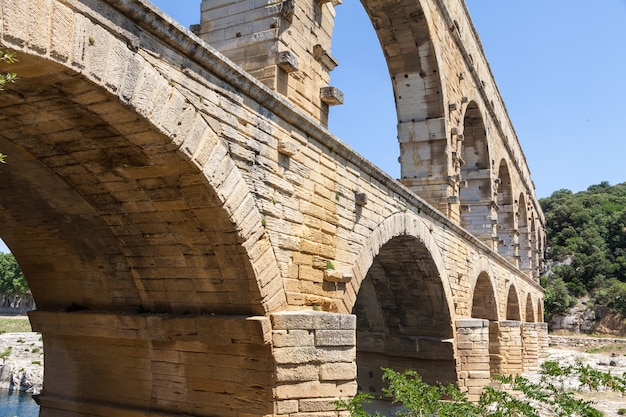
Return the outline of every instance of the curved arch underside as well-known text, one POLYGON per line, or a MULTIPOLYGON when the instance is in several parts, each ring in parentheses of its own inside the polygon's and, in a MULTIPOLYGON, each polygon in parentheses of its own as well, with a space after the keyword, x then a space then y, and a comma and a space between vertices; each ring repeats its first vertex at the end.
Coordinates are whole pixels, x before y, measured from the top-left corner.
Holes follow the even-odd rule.
POLYGON ((486 319, 490 321, 498 321, 498 311, 496 299, 493 287, 489 276, 485 273, 481 273, 478 278, 474 288, 471 317, 475 318, 486 319))
POLYGON ((14 253, 26 276, 39 309, 86 309, 142 311, 165 313, 221 313, 254 314, 263 313, 254 273, 234 225, 202 172, 177 150, 178 146, 113 96, 69 69, 23 54, 16 69, 20 74, 19 90, 3 92, 0 143, 9 160, 0 172, 0 218, 3 224, 2 237, 14 253))
POLYGON ((520 321, 521 317, 520 316, 520 305, 517 293, 514 286, 511 284, 508 294, 507 299, 507 303, 506 320, 511 320, 520 321))
POLYGON ((383 50, 391 77, 395 95, 399 123, 444 117, 443 96, 441 89, 440 75, 426 15, 419 1, 384 2, 371 0, 361 0, 377 34, 383 50), (415 97, 421 97, 422 102, 418 106, 415 101, 415 97))
POLYGON ((381 367, 390 367, 397 370, 417 369, 426 381, 454 382, 456 378, 453 347, 450 339, 453 335, 451 319, 445 293, 440 275, 426 247, 413 236, 399 236, 386 243, 381 249, 361 285, 353 312, 357 317, 357 349, 358 381, 362 391, 381 392, 381 367))

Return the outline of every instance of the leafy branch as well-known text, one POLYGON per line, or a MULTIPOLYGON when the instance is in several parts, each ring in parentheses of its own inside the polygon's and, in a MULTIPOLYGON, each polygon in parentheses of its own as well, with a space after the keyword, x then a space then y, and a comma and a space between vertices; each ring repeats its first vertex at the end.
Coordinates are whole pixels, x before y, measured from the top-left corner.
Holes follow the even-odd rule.
MULTIPOLYGON (((470 402, 466 394, 454 385, 430 385, 424 382, 417 372, 410 370, 401 373, 388 369, 384 369, 383 380, 389 384, 388 388, 383 389, 385 399, 401 406, 396 415, 400 417, 538 417, 542 415, 565 417, 599 417, 603 414, 594 407, 594 403, 577 398, 572 391, 565 389, 564 378, 577 378, 581 388, 597 391, 607 389, 623 394, 626 390, 626 377, 613 375, 592 369, 588 366, 580 364, 564 367, 555 362, 547 362, 542 365, 540 381, 534 382, 521 376, 497 376, 493 378, 504 388, 485 387, 478 401, 470 402)), ((364 393, 360 393, 352 399, 333 402, 338 410, 347 410, 351 417, 382 417, 379 413, 371 414, 367 412, 365 405, 375 397, 364 393)))
MULTIPOLYGON (((0 73, 0 91, 4 90, 6 84, 14 83, 17 78, 17 73, 0 73)), ((0 63, 12 64, 18 61, 14 53, 0 50, 0 63)), ((0 152, 0 163, 6 163, 6 155, 0 152)))
MULTIPOLYGON (((17 73, 6 73, 0 74, 0 90, 4 90, 6 84, 10 83, 14 83, 17 78, 17 73)), ((0 50, 0 63, 12 64, 18 61, 14 53, 9 52, 0 50)))

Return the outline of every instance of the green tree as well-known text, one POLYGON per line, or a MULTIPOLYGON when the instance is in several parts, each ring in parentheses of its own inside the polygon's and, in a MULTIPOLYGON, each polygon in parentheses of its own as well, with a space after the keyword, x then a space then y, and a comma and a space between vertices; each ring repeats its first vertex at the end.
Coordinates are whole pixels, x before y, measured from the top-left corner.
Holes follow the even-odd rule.
MULTIPOLYGON (((569 190, 558 190, 549 197, 540 201, 546 217, 547 241, 547 259, 549 264, 555 265, 551 270, 552 276, 549 282, 559 277, 564 283, 569 293, 574 296, 593 295, 598 291, 607 287, 608 283, 615 279, 621 282, 626 282, 626 183, 611 186, 607 181, 591 186, 585 191, 574 194, 569 190)), ((567 305, 567 299, 560 282, 556 280, 556 288, 548 288, 546 302, 550 301, 552 311, 557 312, 567 305)))
POLYGON ((576 299, 570 295, 568 288, 563 279, 557 276, 557 277, 552 278, 546 287, 544 295, 544 306, 546 317, 549 319, 553 315, 567 312, 570 308, 576 304, 576 299))
POLYGON ((0 253, 0 294, 15 296, 21 296, 27 293, 29 289, 27 282, 23 273, 13 254, 9 253, 8 254, 0 253))

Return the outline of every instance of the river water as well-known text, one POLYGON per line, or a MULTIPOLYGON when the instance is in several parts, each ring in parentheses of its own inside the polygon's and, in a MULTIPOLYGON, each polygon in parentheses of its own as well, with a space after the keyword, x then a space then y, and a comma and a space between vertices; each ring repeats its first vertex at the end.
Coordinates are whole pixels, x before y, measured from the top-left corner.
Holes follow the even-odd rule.
POLYGON ((28 393, 4 390, 5 389, 0 389, 0 417, 37 417, 39 414, 39 407, 32 398, 32 394, 28 393))

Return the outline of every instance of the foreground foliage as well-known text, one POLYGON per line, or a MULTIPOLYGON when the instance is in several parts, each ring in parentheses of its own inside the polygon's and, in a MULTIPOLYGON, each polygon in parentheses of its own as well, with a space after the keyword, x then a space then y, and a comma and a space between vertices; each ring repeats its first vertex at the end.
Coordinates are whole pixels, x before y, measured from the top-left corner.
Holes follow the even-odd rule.
MULTIPOLYGON (((390 386, 384 390, 385 398, 399 407, 397 413, 398 417, 523 417, 555 416, 562 417, 599 417, 603 414, 594 407, 592 402, 577 398, 574 393, 564 388, 566 378, 576 378, 582 389, 597 391, 608 389, 624 394, 626 390, 626 378, 613 375, 592 369, 588 366, 580 364, 573 366, 562 367, 556 362, 546 362, 542 365, 540 381, 534 382, 521 376, 511 377, 500 376, 495 379, 506 389, 486 387, 478 402, 470 402, 465 394, 453 385, 430 385, 425 383, 417 372, 411 370, 401 373, 385 368, 383 378, 390 386)), ((382 416, 378 413, 371 415, 366 409, 366 404, 374 398, 370 394, 360 393, 351 400, 335 402, 338 409, 347 409, 352 417, 363 417, 382 416)))
MULTIPOLYGON (((0 91, 4 89, 5 85, 9 83, 14 83, 17 78, 17 74, 13 73, 0 73, 0 91)), ((8 52, 0 50, 0 63, 11 64, 17 62, 15 54, 8 52)), ((0 163, 5 163, 6 156, 0 152, 0 163)))

